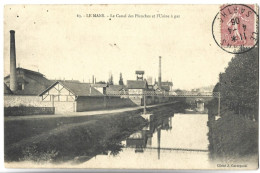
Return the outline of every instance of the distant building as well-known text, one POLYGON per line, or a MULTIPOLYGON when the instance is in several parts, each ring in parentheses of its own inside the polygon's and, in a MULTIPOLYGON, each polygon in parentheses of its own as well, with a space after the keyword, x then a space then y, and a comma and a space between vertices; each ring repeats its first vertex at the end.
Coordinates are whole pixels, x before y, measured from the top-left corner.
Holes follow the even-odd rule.
POLYGON ((204 100, 202 99, 197 99, 196 101, 195 99, 196 107, 197 105, 196 110, 199 112, 203 112, 204 110, 204 100))
POLYGON ((143 94, 148 88, 148 86, 146 80, 128 80, 127 83, 127 87, 129 94, 129 95, 134 94, 139 94, 141 95, 139 96, 131 96, 129 97, 132 101, 138 105, 142 105, 143 103, 143 96, 141 94, 143 94))
POLYGON ((148 85, 153 85, 153 79, 150 75, 149 77, 148 75, 147 80, 148 85))
POLYGON ((110 92, 115 92, 126 91, 127 90, 126 86, 122 85, 109 85, 106 90, 108 94, 110 92))
MULTIPOLYGON (((164 82, 161 82, 161 91, 168 91, 166 92, 172 91, 173 83, 168 81, 164 82)), ((156 90, 160 89, 159 84, 158 82, 155 82, 154 87, 155 91, 156 90)))
MULTIPOLYGON (((54 82, 49 80, 44 76, 44 75, 38 72, 22 68, 16 68, 16 79, 17 87, 15 91, 11 91, 15 94, 18 95, 37 95, 42 91, 44 90, 54 82)), ((4 78, 4 83, 8 86, 6 87, 10 88, 10 75, 9 75, 4 78)))

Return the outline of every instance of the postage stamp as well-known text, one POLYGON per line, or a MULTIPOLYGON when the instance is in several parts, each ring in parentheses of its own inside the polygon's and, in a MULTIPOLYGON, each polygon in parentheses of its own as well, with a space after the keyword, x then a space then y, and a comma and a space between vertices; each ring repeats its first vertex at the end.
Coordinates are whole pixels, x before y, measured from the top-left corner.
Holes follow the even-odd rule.
POLYGON ((213 36, 215 40, 219 47, 228 52, 236 54, 238 53, 242 53, 251 49, 257 44, 258 40, 258 25, 257 27, 258 16, 256 12, 258 7, 255 5, 232 4, 234 5, 223 5, 220 7, 220 11, 216 16, 213 22, 212 26, 213 36), (216 32, 220 32, 220 35, 216 34, 216 32), (218 35, 218 38, 215 36, 218 35))

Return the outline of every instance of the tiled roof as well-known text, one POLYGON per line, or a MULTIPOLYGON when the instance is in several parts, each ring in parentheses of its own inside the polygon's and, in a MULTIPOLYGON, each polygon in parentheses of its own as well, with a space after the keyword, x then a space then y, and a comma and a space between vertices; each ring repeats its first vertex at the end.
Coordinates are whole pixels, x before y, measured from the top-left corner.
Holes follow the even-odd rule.
POLYGON ((144 79, 144 81, 130 80, 128 80, 127 83, 127 88, 130 89, 146 89, 147 87, 147 83, 144 79))

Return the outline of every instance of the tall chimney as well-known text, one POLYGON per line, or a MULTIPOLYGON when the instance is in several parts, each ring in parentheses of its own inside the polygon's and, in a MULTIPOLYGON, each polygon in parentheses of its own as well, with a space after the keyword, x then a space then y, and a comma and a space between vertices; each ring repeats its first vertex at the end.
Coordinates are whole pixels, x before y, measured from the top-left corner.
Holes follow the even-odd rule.
POLYGON ((94 84, 94 75, 92 75, 92 84, 94 84))
POLYGON ((10 30, 10 87, 11 91, 16 91, 17 89, 17 85, 16 68, 16 58, 15 41, 15 32, 14 30, 10 30))
POLYGON ((161 89, 161 56, 159 56, 159 70, 158 83, 159 88, 161 89))

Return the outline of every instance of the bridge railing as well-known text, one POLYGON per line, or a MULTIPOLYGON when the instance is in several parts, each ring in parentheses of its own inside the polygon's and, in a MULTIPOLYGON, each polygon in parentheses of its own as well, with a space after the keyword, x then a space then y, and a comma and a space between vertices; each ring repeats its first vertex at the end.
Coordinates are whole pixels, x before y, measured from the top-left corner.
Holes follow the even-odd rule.
POLYGON ((220 93, 218 92, 177 92, 169 91, 171 92, 161 91, 145 91, 139 92, 141 91, 136 92, 132 91, 107 91, 105 95, 108 96, 150 96, 167 97, 215 97, 219 98, 220 97, 220 93))

